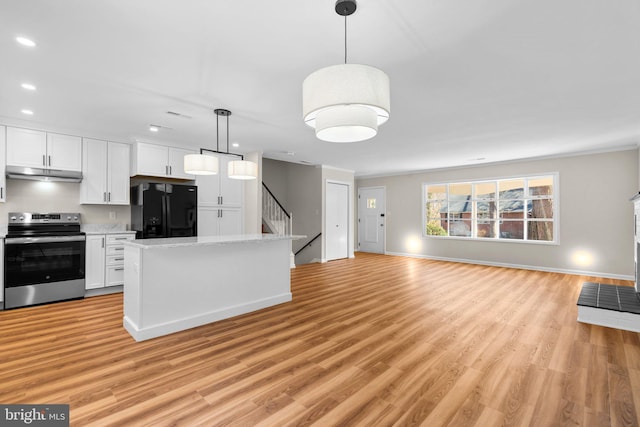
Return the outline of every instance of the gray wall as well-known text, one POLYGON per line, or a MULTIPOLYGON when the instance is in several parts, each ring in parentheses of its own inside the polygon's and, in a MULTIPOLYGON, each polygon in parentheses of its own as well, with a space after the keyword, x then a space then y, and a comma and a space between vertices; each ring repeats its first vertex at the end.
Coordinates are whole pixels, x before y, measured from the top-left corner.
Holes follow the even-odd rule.
POLYGON ((546 270, 588 274, 596 276, 632 279, 634 274, 633 225, 633 208, 628 199, 639 191, 639 150, 624 151, 501 164, 356 180, 357 187, 386 186, 386 252, 393 254, 406 254, 422 257, 454 260, 546 270), (498 241, 481 241, 426 238, 422 236, 422 183, 463 180, 487 179, 552 172, 559 173, 559 235, 559 245, 498 241), (581 253, 588 257, 576 257, 581 253))
MULTIPOLYGON (((299 235, 307 235, 305 239, 293 241, 292 248, 294 253, 313 237, 322 230, 322 170, 316 167, 266 159, 263 159, 263 180, 269 188, 288 211, 293 213, 293 233, 299 235)), ((316 240, 313 244, 296 257, 296 264, 302 264, 319 261, 322 257, 320 240, 316 240)))

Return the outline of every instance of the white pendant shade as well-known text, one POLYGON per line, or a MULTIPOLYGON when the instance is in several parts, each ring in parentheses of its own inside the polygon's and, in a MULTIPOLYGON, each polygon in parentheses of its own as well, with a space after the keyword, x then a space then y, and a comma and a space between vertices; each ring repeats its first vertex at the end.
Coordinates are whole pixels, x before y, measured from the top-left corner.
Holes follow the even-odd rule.
POLYGON ((348 105, 344 106, 337 106, 322 110, 316 115, 316 135, 318 139, 331 142, 344 143, 366 140, 376 136, 378 126, 376 113, 372 109, 358 105, 348 105))
POLYGON ((257 164, 253 162, 249 161, 241 160, 231 161, 228 164, 228 177, 233 179, 248 180, 257 178, 257 164))
POLYGON ((390 89, 388 76, 382 71, 374 67, 357 64, 342 64, 322 68, 309 75, 303 82, 303 114, 305 123, 316 130, 317 138, 332 142, 352 142, 365 140, 377 135, 377 126, 386 122, 390 114, 390 89), (364 109, 370 110, 367 114, 364 109))
POLYGON ((185 173, 196 175, 214 175, 218 173, 219 169, 218 158, 214 156, 199 154, 189 154, 184 156, 184 167, 185 173))

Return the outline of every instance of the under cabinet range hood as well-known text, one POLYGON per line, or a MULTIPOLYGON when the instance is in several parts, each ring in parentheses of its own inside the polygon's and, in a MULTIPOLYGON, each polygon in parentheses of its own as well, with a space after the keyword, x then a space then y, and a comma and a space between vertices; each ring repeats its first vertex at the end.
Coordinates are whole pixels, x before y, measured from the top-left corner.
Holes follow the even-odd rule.
POLYGON ((76 171, 70 171, 50 169, 36 168, 13 166, 6 166, 6 177, 16 179, 24 179, 42 181, 52 181, 71 182, 78 183, 82 181, 82 172, 76 171))

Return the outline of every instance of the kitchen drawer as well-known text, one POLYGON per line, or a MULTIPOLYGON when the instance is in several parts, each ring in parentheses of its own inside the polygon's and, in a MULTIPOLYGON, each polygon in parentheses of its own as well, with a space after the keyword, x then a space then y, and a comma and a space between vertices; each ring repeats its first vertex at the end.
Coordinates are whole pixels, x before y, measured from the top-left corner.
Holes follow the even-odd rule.
POLYGON ((106 286, 116 286, 124 284, 124 266, 111 265, 106 267, 106 286))
POLYGON ((107 257, 111 255, 123 255, 124 253, 124 245, 112 246, 107 245, 106 252, 107 257))
POLYGON ((126 235, 106 235, 106 244, 109 245, 116 245, 120 244, 124 241, 129 240, 134 240, 135 238, 135 234, 128 234, 126 235))
POLYGON ((124 255, 125 254, 121 253, 120 254, 112 255, 107 255, 106 260, 106 265, 109 266, 113 266, 120 265, 118 266, 124 265, 124 255))

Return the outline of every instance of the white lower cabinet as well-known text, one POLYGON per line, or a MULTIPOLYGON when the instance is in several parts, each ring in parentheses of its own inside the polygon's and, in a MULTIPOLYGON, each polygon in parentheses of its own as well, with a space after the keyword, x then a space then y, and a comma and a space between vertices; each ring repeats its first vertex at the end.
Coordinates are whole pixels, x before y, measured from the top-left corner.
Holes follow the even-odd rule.
POLYGON ((90 289, 103 288, 105 285, 105 235, 86 235, 86 242, 85 265, 85 288, 90 289))
POLYGON ((242 209, 203 208, 198 209, 198 236, 216 236, 242 234, 243 226, 242 209))
POLYGON ((126 234, 88 235, 86 247, 86 267, 85 271, 86 289, 93 289, 114 286, 123 285, 124 281, 124 247, 123 242, 127 240, 132 240, 136 237, 134 233, 126 234))

